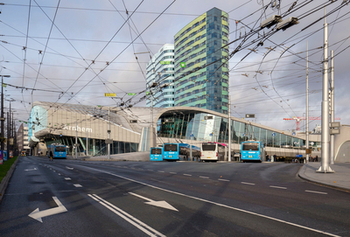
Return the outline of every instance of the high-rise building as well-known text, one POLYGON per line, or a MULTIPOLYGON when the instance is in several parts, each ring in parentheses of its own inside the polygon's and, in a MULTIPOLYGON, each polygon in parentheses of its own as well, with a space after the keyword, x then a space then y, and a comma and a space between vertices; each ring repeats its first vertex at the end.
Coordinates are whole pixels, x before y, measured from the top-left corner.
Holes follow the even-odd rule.
POLYGON ((148 64, 146 69, 147 91, 149 95, 146 101, 146 106, 151 108, 152 104, 152 94, 153 96, 153 107, 161 107, 165 108, 174 106, 174 44, 165 44, 152 58, 148 64))
POLYGON ((195 19, 188 24, 175 35, 175 79, 174 83, 175 89, 175 106, 185 106, 205 108, 218 112, 227 114, 228 110, 229 81, 228 70, 228 57, 229 53, 227 44, 229 32, 228 14, 221 10, 214 8, 195 19))

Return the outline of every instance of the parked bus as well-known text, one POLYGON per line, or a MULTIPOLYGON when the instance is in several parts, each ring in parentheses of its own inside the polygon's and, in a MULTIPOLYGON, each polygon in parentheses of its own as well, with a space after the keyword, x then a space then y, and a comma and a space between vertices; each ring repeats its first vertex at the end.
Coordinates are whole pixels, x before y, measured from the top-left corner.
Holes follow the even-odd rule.
POLYGON ((151 147, 150 150, 150 160, 153 161, 162 161, 163 159, 163 148, 161 147, 151 147))
POLYGON ((265 149, 263 145, 260 141, 243 141, 241 144, 241 161, 260 161, 260 162, 264 161, 265 157, 265 149))
POLYGON ((47 154, 49 158, 50 156, 50 152, 52 152, 53 158, 67 158, 67 147, 64 145, 56 145, 52 144, 48 146, 48 150, 47 154))
POLYGON ((164 143, 163 146, 163 160, 173 161, 182 160, 186 160, 190 158, 191 152, 191 148, 192 150, 192 157, 198 159, 199 159, 200 155, 200 148, 193 145, 191 145, 183 143, 164 143))
POLYGON ((201 144, 201 161, 224 161, 225 159, 225 154, 226 148, 225 150, 226 144, 219 143, 215 142, 207 142, 201 144))

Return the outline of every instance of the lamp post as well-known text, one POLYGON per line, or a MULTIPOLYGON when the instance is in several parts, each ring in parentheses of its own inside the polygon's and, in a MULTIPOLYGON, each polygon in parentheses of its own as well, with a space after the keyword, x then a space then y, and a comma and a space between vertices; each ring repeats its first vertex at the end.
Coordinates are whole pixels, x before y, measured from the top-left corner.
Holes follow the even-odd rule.
POLYGON ((3 152, 4 148, 4 120, 5 120, 4 116, 4 112, 3 109, 4 111, 3 100, 4 100, 3 95, 3 78, 6 77, 10 77, 10 75, 0 75, 1 77, 1 118, 0 116, 1 124, 1 149, 3 152))

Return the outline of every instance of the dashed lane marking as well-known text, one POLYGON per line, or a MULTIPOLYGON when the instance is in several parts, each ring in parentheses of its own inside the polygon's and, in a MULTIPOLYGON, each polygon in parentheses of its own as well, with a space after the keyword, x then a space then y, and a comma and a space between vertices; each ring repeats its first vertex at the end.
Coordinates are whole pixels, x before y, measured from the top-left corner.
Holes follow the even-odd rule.
POLYGON ((276 186, 270 186, 268 187, 279 189, 288 189, 286 187, 276 186))
POLYGON ((316 191, 310 190, 305 190, 305 192, 319 194, 327 195, 329 193, 316 191))
POLYGON ((255 184, 256 183, 243 182, 241 182, 242 184, 254 186, 255 184))

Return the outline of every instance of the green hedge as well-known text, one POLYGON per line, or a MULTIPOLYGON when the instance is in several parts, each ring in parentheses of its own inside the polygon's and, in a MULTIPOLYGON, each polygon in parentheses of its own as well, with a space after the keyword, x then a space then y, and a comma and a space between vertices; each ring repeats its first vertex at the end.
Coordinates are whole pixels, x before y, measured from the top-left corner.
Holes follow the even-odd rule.
POLYGON ((18 156, 16 156, 12 158, 7 160, 8 161, 4 161, 2 165, 0 165, 0 184, 2 180, 6 175, 8 171, 11 167, 14 162, 16 161, 17 157, 18 156))

